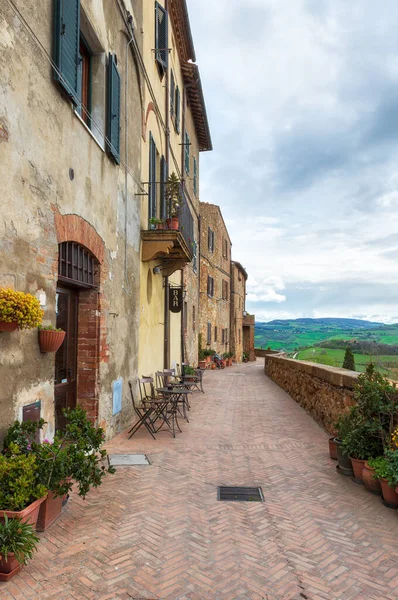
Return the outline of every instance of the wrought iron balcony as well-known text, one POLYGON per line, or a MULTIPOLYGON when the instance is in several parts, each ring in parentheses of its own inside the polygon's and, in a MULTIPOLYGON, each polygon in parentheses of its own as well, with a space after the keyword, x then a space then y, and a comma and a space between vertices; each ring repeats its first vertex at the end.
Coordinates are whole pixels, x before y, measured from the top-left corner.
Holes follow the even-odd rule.
POLYGON ((142 261, 162 260, 161 271, 164 276, 169 276, 175 271, 182 268, 193 259, 194 229, 194 223, 192 215, 184 194, 182 191, 180 203, 178 209, 178 217, 172 216, 170 208, 167 206, 166 215, 158 224, 148 224, 148 229, 141 231, 142 247, 142 261))

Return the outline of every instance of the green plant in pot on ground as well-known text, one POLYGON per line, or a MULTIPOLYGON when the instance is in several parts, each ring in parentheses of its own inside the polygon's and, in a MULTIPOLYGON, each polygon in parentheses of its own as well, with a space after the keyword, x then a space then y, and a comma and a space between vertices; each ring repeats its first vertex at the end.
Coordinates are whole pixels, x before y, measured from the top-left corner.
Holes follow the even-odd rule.
POLYGON ((387 506, 391 508, 398 508, 398 495, 396 491, 398 484, 398 452, 396 449, 392 450, 391 449, 386 451, 384 455, 368 461, 369 466, 374 470, 374 477, 380 481, 384 503, 387 506))
POLYGON ((20 570, 21 567, 31 559, 38 543, 39 539, 35 534, 33 526, 18 519, 9 519, 5 515, 4 523, 0 523, 0 581, 9 579, 20 570))
POLYGON ((4 520, 6 515, 10 518, 20 518, 34 525, 35 525, 37 520, 40 504, 44 499, 47 493, 47 487, 41 483, 37 475, 38 466, 35 454, 25 455, 17 444, 10 442, 6 455, 0 455, 0 521, 4 520))

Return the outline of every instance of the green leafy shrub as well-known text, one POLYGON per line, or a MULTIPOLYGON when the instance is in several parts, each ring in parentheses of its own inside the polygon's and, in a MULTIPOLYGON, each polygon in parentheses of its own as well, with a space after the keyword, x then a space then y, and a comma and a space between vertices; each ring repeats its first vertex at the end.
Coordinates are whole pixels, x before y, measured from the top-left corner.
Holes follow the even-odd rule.
POLYGON ((46 487, 38 481, 36 457, 34 454, 26 455, 22 453, 20 448, 15 443, 10 443, 7 455, 0 455, 0 509, 15 511, 21 511, 34 501, 46 495, 47 491, 46 487))
POLYGON ((184 368, 184 374, 187 375, 195 376, 196 375, 196 371, 195 370, 192 366, 188 365, 185 365, 184 368))
POLYGON ((370 468, 374 469, 374 479, 386 478, 388 473, 387 466, 387 462, 385 456, 378 456, 378 457, 370 459, 367 461, 370 468))
POLYGON ((368 462, 369 466, 375 469, 374 477, 378 479, 382 478, 386 479, 389 485, 393 487, 398 486, 398 451, 394 450, 387 450, 384 456, 381 456, 368 462))
POLYGON ((342 453, 356 459, 365 460, 379 456, 383 451, 382 441, 378 435, 378 427, 376 423, 372 421, 367 421, 363 419, 356 406, 351 411, 346 422, 347 426, 342 443, 342 453))
POLYGON ((5 517, 5 522, 0 524, 0 556, 4 556, 4 559, 7 561, 9 553, 13 553, 20 564, 26 564, 29 558, 31 559, 38 543, 39 539, 35 534, 32 525, 25 523, 18 519, 8 519, 6 514, 5 517))

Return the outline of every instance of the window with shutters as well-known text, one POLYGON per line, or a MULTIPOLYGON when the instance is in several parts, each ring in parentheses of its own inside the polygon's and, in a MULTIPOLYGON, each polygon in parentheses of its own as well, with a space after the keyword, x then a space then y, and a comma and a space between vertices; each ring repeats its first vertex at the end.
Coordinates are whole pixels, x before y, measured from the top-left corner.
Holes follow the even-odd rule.
POLYGON ((188 175, 190 171, 190 140, 187 132, 185 132, 185 140, 184 144, 185 158, 185 170, 188 175))
POLYGON ((223 257, 227 259, 228 259, 228 243, 227 239, 223 238, 223 243, 222 241, 223 247, 223 257))
POLYGON ((180 124, 181 106, 180 91, 178 86, 176 86, 175 93, 175 118, 174 123, 175 129, 178 134, 180 133, 180 124))
POLYGON ((222 338, 221 343, 224 344, 225 342, 225 330, 223 327, 222 332, 222 338))
POLYGON ((216 325, 214 328, 214 341, 217 342, 218 329, 216 325))
POLYGON ((193 189, 196 196, 197 194, 197 161, 195 157, 193 159, 193 189))
POLYGON ((174 121, 175 115, 175 83, 173 71, 171 69, 170 74, 170 114, 172 121, 174 121))
POLYGON ((163 76, 168 67, 168 14, 164 7, 157 2, 155 2, 155 57, 159 70, 160 75, 163 76))
POLYGON ((211 343, 211 335, 212 327, 211 322, 208 322, 207 325, 207 345, 210 345, 211 343))
MULTIPOLYGON (((113 121, 109 124, 109 112, 107 111, 109 75, 106 65, 105 52, 96 34, 95 30, 81 6, 79 0, 54 0, 55 6, 54 35, 54 77, 60 84, 74 105, 76 113, 104 151, 106 146, 117 162, 119 158, 120 126, 120 82, 119 73, 113 79, 114 84, 113 95, 113 121), (109 137, 112 133, 112 144, 109 137)), ((116 61, 114 66, 117 70, 116 61)))
POLYGON ((239 329, 238 331, 238 335, 239 343, 241 343, 241 330, 239 329))
POLYGON ((119 72, 117 66, 115 55, 109 54, 108 65, 108 103, 107 136, 108 138, 107 149, 117 164, 120 164, 120 91, 121 89, 119 72))
POLYGON ((194 273, 197 273, 197 244, 195 240, 193 243, 193 255, 192 264, 194 273))
POLYGON ((163 155, 160 160, 160 187, 159 185, 160 191, 160 219, 164 221, 167 217, 167 204, 166 193, 167 171, 167 164, 163 155))
MULTIPOLYGON (((149 155, 149 175, 148 198, 149 205, 148 208, 148 219, 156 218, 157 214, 157 202, 156 169, 156 164, 157 152, 156 145, 151 133, 150 132, 149 155)), ((154 228, 155 226, 150 224, 148 228, 154 228)))
POLYGON ((185 300, 183 307, 183 331, 185 335, 187 332, 188 314, 188 304, 185 300))

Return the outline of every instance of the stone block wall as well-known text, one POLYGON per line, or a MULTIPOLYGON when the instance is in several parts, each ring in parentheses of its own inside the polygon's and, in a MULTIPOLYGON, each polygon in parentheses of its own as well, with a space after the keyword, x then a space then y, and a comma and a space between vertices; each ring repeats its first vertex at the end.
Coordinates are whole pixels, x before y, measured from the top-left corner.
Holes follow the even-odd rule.
POLYGON ((354 372, 304 361, 299 361, 287 358, 283 355, 276 355, 268 354, 264 357, 265 365, 265 374, 269 377, 288 393, 297 403, 305 409, 308 414, 331 435, 336 434, 334 426, 340 415, 355 403, 353 391, 359 374, 354 372))

